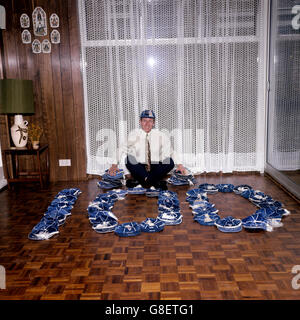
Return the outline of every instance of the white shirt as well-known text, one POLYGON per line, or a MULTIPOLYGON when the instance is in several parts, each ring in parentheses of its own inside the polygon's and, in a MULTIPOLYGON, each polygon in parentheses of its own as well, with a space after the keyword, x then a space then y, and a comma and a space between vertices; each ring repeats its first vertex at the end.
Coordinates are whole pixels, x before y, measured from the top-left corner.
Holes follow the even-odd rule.
MULTIPOLYGON (((161 162, 165 159, 171 157, 175 163, 178 163, 176 159, 176 155, 171 146, 171 142, 169 136, 163 132, 156 129, 152 129, 148 134, 149 144, 150 142, 151 159, 151 163, 156 163, 161 162)), ((140 129, 135 129, 129 133, 127 141, 127 146, 122 146, 122 151, 119 158, 114 160, 114 164, 118 163, 124 153, 131 155, 140 163, 146 163, 147 146, 147 142, 146 140, 147 134, 144 130, 140 129)))

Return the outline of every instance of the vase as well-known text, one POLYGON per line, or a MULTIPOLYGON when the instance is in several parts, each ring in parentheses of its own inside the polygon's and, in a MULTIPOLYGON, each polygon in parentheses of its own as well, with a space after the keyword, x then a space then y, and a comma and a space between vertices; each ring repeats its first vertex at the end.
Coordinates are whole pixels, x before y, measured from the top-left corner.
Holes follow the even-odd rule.
POLYGON ((22 115, 15 115, 14 118, 14 123, 12 127, 11 128, 11 135, 14 145, 18 148, 22 148, 26 146, 28 139, 28 121, 24 121, 22 115))
POLYGON ((36 150, 39 148, 39 141, 32 141, 32 148, 36 150))

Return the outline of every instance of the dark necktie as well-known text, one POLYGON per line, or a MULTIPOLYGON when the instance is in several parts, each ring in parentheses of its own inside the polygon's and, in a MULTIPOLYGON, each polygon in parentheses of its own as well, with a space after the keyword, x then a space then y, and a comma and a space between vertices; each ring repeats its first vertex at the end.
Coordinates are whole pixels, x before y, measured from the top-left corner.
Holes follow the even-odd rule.
POLYGON ((149 171, 150 171, 151 165, 151 156, 150 143, 148 133, 146 135, 146 170, 149 171))

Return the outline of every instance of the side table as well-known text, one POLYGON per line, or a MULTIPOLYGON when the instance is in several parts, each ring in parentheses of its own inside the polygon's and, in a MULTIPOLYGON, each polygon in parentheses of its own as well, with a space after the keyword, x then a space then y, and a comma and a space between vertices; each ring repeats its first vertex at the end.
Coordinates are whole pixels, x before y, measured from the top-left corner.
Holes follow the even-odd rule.
POLYGON ((43 177, 46 176, 46 183, 50 182, 49 181, 49 157, 48 144, 40 146, 38 149, 20 148, 10 148, 4 150, 4 156, 5 168, 8 186, 9 190, 11 186, 11 183, 22 182, 32 182, 36 181, 40 183, 41 188, 45 187, 44 186, 43 177), (19 157, 23 155, 34 155, 37 162, 38 171, 28 172, 23 172, 19 171, 19 157), (46 157, 46 167, 43 172, 41 157, 43 153, 46 157), (11 165, 11 170, 9 170, 8 161, 7 161, 10 156, 12 167, 11 165))

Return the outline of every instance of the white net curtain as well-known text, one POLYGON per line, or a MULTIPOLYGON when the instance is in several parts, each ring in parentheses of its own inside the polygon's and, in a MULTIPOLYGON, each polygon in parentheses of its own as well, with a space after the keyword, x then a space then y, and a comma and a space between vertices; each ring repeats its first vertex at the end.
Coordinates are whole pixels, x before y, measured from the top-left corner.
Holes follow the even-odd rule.
POLYGON ((268 161, 275 169, 287 171, 300 169, 300 1, 296 0, 272 0, 272 7, 271 47, 271 81, 270 102, 268 118, 268 161))
POLYGON ((84 0, 78 0, 79 7, 85 99, 88 174, 101 174, 110 166, 112 158, 124 142, 129 132, 139 126, 139 115, 143 109, 152 109, 157 114, 156 127, 168 133, 175 149, 183 164, 195 173, 203 172, 264 171, 264 82, 265 52, 264 1, 260 0, 84 0))

